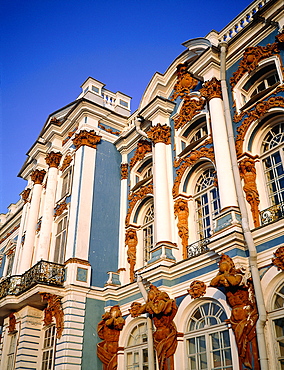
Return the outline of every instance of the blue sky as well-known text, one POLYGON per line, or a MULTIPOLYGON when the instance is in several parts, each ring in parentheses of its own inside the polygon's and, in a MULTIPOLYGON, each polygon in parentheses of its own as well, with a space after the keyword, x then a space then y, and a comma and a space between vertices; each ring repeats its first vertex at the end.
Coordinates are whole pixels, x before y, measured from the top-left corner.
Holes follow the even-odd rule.
POLYGON ((187 1, 177 0, 146 0, 142 1, 116 0, 103 1, 91 0, 80 1, 68 0, 2 0, 0 5, 1 57, 0 138, 0 213, 6 213, 9 205, 18 201, 20 192, 26 187, 26 181, 16 177, 26 158, 26 153, 36 139, 45 121, 49 114, 76 99, 81 91, 80 86, 89 75, 106 84, 106 88, 112 91, 120 91, 132 97, 132 111, 137 108, 142 95, 153 74, 157 71, 163 73, 171 63, 185 48, 180 44, 188 39, 204 36, 213 29, 220 31, 251 2, 243 0, 234 1, 220 0, 187 1))

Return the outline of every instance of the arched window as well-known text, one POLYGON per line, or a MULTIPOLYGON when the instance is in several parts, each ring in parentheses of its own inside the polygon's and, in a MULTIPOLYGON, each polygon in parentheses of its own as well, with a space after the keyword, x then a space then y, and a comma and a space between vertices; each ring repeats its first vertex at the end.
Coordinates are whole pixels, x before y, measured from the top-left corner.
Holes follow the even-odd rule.
POLYGON ((180 143, 180 147, 181 153, 178 155, 181 156, 185 154, 198 144, 203 141, 207 137, 208 133, 208 127, 207 122, 206 115, 203 115, 203 116, 197 119, 190 124, 183 132, 180 136, 181 141, 180 143))
POLYGON ((126 370, 144 370, 148 369, 148 356, 147 333, 147 326, 146 321, 142 322, 140 321, 134 328, 131 332, 127 343, 127 347, 125 348, 126 364, 126 370))
POLYGON ((277 369, 282 370, 284 369, 284 284, 281 284, 276 291, 273 298, 272 303, 272 311, 269 316, 272 318, 273 328, 274 333, 276 354, 278 365, 277 369))
POLYGON ((147 209, 144 216, 142 228, 143 232, 143 243, 144 257, 144 261, 147 262, 150 258, 150 252, 151 250, 154 246, 154 206, 152 202, 147 209))
POLYGON ((223 308, 218 302, 210 301, 203 301, 193 312, 188 322, 185 335, 186 345, 187 364, 186 368, 190 370, 233 370, 232 356, 230 346, 229 330, 227 329, 225 321, 227 318, 226 314, 223 308))
POLYGON ((267 186, 271 205, 276 205, 280 204, 284 202, 284 123, 281 122, 271 128, 268 132, 264 138, 262 145, 262 159, 266 181, 267 186))
POLYGON ((209 238, 213 229, 213 219, 220 211, 220 206, 219 193, 217 188, 215 184, 216 180, 214 170, 213 168, 209 168, 204 171, 199 177, 196 183, 194 199, 195 201, 196 217, 198 225, 198 231, 200 239, 209 238))

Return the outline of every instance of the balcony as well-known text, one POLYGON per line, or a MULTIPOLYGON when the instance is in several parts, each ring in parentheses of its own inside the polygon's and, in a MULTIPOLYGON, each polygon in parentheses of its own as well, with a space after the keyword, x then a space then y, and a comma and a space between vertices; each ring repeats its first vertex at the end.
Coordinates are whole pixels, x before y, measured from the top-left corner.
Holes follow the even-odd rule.
POLYGON ((45 261, 41 260, 22 275, 10 276, 6 278, 0 282, 0 299, 1 299, 9 295, 17 296, 28 290, 34 286, 40 284, 59 287, 63 287, 64 279, 64 265, 59 264, 45 261))
POLYGON ((284 202, 281 203, 277 205, 274 205, 260 212, 261 223, 262 225, 266 225, 275 221, 277 221, 282 218, 284 217, 284 202))
POLYGON ((210 240, 209 238, 205 238, 198 241, 187 246, 187 258, 192 258, 200 255, 210 250, 208 247, 209 242, 210 244, 210 240))

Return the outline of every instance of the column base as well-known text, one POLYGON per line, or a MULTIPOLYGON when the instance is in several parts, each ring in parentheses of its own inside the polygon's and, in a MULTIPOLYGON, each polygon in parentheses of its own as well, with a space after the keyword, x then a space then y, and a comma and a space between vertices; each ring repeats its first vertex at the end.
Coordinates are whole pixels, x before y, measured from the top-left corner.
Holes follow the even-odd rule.
POLYGON ((217 233, 228 227, 237 225, 241 225, 241 216, 240 211, 238 207, 233 206, 231 207, 227 207, 222 210, 216 217, 214 220, 214 223, 213 236, 217 233))
POLYGON ((177 249, 177 245, 174 243, 167 241, 162 241, 157 243, 155 247, 151 250, 151 259, 146 263, 150 264, 157 261, 158 260, 169 260, 173 262, 176 262, 176 260, 172 253, 172 249, 177 249))

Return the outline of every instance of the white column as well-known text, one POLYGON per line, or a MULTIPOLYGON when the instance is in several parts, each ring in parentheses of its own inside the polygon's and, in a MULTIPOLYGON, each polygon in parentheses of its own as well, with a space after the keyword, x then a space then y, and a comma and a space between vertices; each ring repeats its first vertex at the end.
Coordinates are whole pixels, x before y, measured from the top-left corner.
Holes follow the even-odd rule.
POLYGON ((33 255, 34 244, 36 228, 38 220, 38 216, 40 204, 42 189, 42 182, 45 175, 45 170, 36 170, 32 173, 31 178, 34 183, 32 197, 31 201, 30 206, 29 216, 27 222, 27 226, 25 238, 22 255, 22 259, 19 265, 19 273, 21 274, 28 270, 31 266, 33 255))
POLYGON ((96 144, 100 141, 101 137, 96 135, 93 131, 89 132, 84 130, 79 133, 73 141, 76 148, 74 171, 71 201, 70 218, 69 222, 67 243, 66 250, 66 261, 70 258, 75 257, 84 260, 88 260, 89 247, 91 223, 93 199, 96 155, 96 144))
POLYGON ((36 255, 36 261, 44 260, 48 260, 49 254, 51 235, 53 220, 55 202, 56 188, 57 187, 58 167, 62 156, 61 153, 50 152, 46 158, 46 162, 49 166, 47 181, 43 213, 41 225, 40 234, 39 244, 37 248, 36 255))
MULTIPOLYGON (((122 157, 121 172, 121 181, 120 204, 120 211, 119 244, 118 268, 119 269, 127 269, 127 250, 125 246, 125 222, 127 211, 127 193, 128 185, 127 187, 128 172, 129 170, 127 162, 127 155, 123 153, 122 157)), ((122 284, 126 283, 125 279, 127 275, 121 272, 120 275, 120 280, 122 284)))
POLYGON ((170 201, 171 197, 171 192, 170 185, 173 180, 169 178, 168 171, 168 160, 167 149, 170 143, 170 127, 166 124, 164 125, 158 124, 154 126, 148 131, 148 135, 154 144, 153 153, 153 172, 154 194, 155 227, 156 244, 163 242, 172 242, 172 230, 171 215, 173 212, 170 201))
POLYGON ((206 97, 209 102, 209 106, 211 121, 213 140, 216 165, 217 175, 221 206, 222 209, 232 206, 238 206, 235 187, 230 156, 226 126, 224 112, 223 102, 221 98, 221 86, 219 81, 214 77, 211 81, 207 81, 204 85, 204 87, 201 91, 202 95, 206 97))

